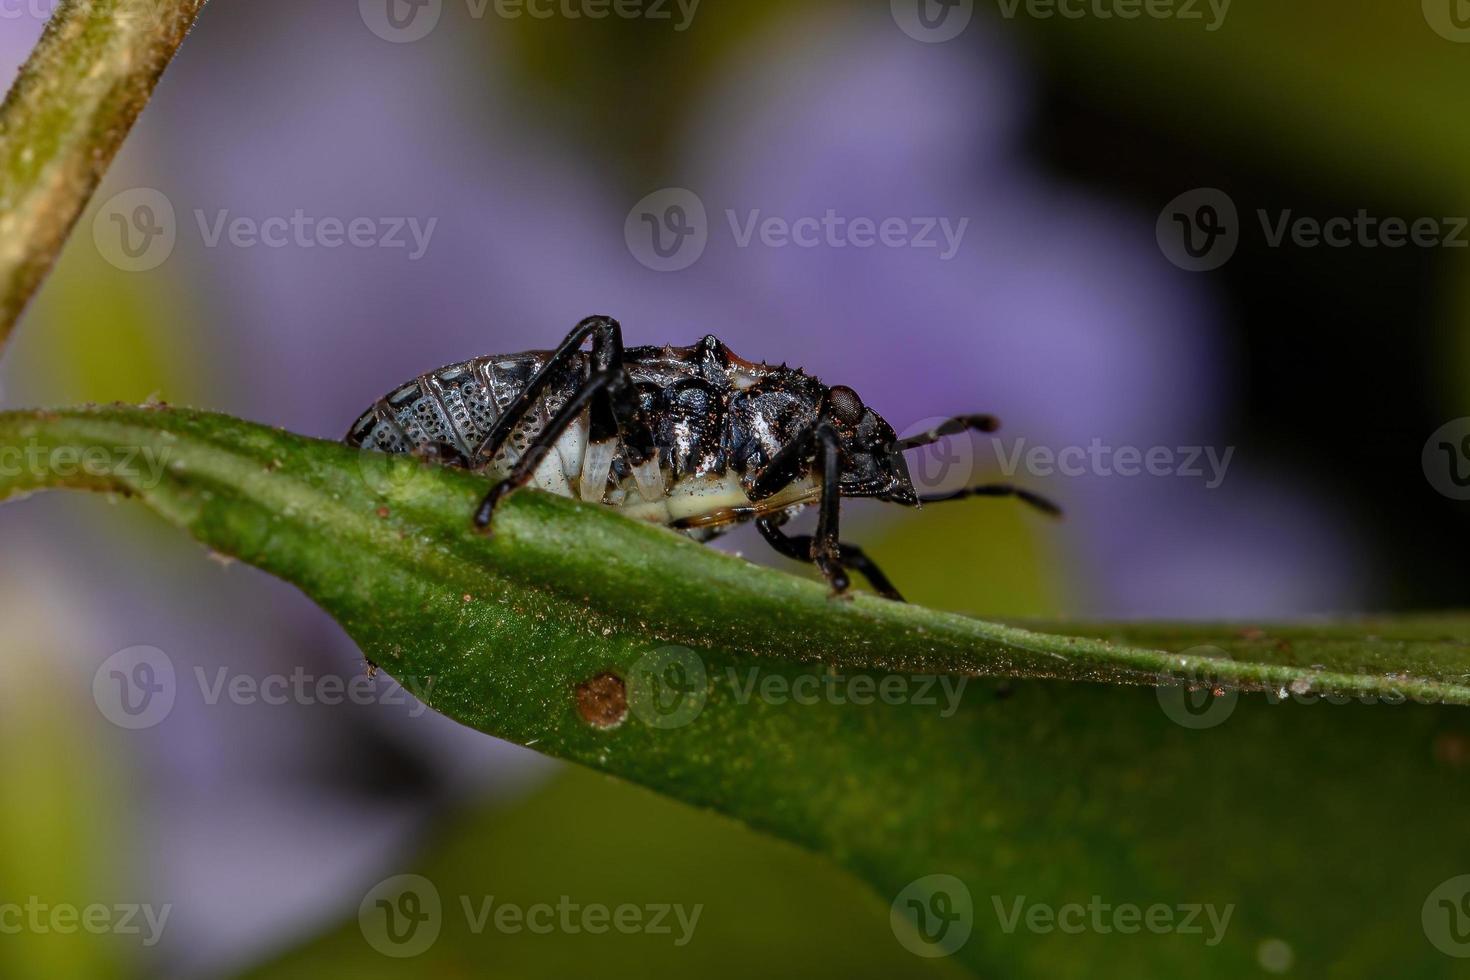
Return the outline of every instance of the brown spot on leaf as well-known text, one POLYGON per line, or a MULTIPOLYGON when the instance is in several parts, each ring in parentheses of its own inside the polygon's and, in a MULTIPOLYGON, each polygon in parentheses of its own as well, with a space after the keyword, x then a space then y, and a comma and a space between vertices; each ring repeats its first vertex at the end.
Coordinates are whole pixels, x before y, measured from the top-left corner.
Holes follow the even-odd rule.
POLYGON ((1470 762, 1470 741, 1464 734, 1445 732, 1435 737, 1433 744, 1433 753, 1437 762, 1458 769, 1466 767, 1470 762))
POLYGON ((605 672, 579 685, 576 692, 578 711, 583 720, 594 727, 606 729, 614 728, 623 722, 628 712, 627 691, 623 679, 609 672, 605 672))

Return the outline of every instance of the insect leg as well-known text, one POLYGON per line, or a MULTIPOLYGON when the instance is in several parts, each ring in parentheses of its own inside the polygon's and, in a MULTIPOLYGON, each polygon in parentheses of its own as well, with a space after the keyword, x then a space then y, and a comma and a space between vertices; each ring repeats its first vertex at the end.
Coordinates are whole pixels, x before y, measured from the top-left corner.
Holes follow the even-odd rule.
POLYGON ((488 530, 495 508, 504 497, 530 480, 546 454, 553 449, 557 441, 593 399, 624 379, 621 366, 596 371, 564 404, 556 416, 542 429, 517 462, 507 478, 490 489, 475 512, 474 525, 481 530, 488 530))
POLYGON ((993 432, 999 428, 999 420, 989 415, 966 415, 952 418, 923 433, 896 441, 892 447, 894 451, 899 452, 930 445, 945 437, 968 431, 993 432))
POLYGON ((615 366, 621 369, 623 353, 620 324, 610 317, 594 316, 582 320, 500 416, 489 433, 477 448, 473 459, 486 464, 499 453, 519 422, 530 412, 558 371, 566 365, 590 336, 593 342, 591 373, 615 366))
POLYGON ((827 420, 819 417, 815 423, 799 432, 771 458, 750 488, 751 500, 761 500, 774 494, 796 477, 803 462, 815 458, 823 476, 817 532, 811 543, 810 560, 816 563, 833 588, 835 594, 843 594, 850 584, 840 558, 838 535, 840 500, 840 470, 839 435, 827 420))
MULTIPOLYGON (((808 535, 788 535, 781 528, 785 515, 779 518, 765 518, 758 521, 757 526, 764 539, 779 553, 794 560, 810 563, 813 538, 808 535)), ((901 602, 905 601, 903 597, 871 558, 858 546, 843 542, 839 546, 840 556, 843 562, 857 571, 865 577, 877 593, 892 600, 901 602)))
POLYGON ((802 464, 811 458, 816 429, 815 424, 800 431, 773 455, 752 484, 750 492, 751 499, 758 501, 773 495, 799 476, 802 464))
POLYGON ((976 496, 997 497, 1013 497, 1048 515, 1058 517, 1062 516, 1062 509, 1052 501, 1031 491, 1007 483, 974 486, 945 494, 924 495, 919 497, 920 504, 937 503, 963 499, 976 496))
POLYGON ((823 477, 816 532, 811 547, 811 557, 831 585, 835 594, 840 595, 848 589, 850 583, 842 564, 838 538, 841 496, 840 491, 840 474, 839 438, 835 429, 825 420, 817 424, 813 434, 817 449, 817 458, 821 465, 823 477))

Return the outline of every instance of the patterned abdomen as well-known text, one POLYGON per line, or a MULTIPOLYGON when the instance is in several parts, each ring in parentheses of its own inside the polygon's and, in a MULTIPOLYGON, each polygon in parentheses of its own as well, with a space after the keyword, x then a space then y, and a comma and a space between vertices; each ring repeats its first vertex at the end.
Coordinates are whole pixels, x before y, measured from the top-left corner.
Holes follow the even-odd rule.
POLYGON ((452 365, 422 376, 381 399, 355 422, 345 439, 348 445, 391 453, 414 453, 473 470, 502 470, 513 464, 566 397, 564 393, 576 376, 570 371, 565 383, 554 384, 547 398, 541 399, 523 422, 517 426, 504 452, 495 460, 480 457, 478 450, 504 411, 545 362, 548 353, 538 351, 500 357, 487 357, 452 365))

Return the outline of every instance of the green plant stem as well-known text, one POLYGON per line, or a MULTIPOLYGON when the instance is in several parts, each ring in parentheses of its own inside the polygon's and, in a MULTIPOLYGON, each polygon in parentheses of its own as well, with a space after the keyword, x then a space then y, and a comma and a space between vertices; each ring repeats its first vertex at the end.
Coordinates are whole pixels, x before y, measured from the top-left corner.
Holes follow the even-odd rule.
POLYGON ((50 268, 65 240, 206 0, 63 0, 0 109, 0 346, 50 268))

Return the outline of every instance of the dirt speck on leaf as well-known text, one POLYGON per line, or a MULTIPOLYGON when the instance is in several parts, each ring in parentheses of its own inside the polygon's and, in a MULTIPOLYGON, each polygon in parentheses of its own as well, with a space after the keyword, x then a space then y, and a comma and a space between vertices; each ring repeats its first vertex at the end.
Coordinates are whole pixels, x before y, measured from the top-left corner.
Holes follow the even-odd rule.
POLYGON ((607 729, 616 727, 624 721, 628 712, 627 691, 623 679, 609 672, 604 672, 579 685, 576 694, 578 711, 583 720, 593 727, 607 729))

